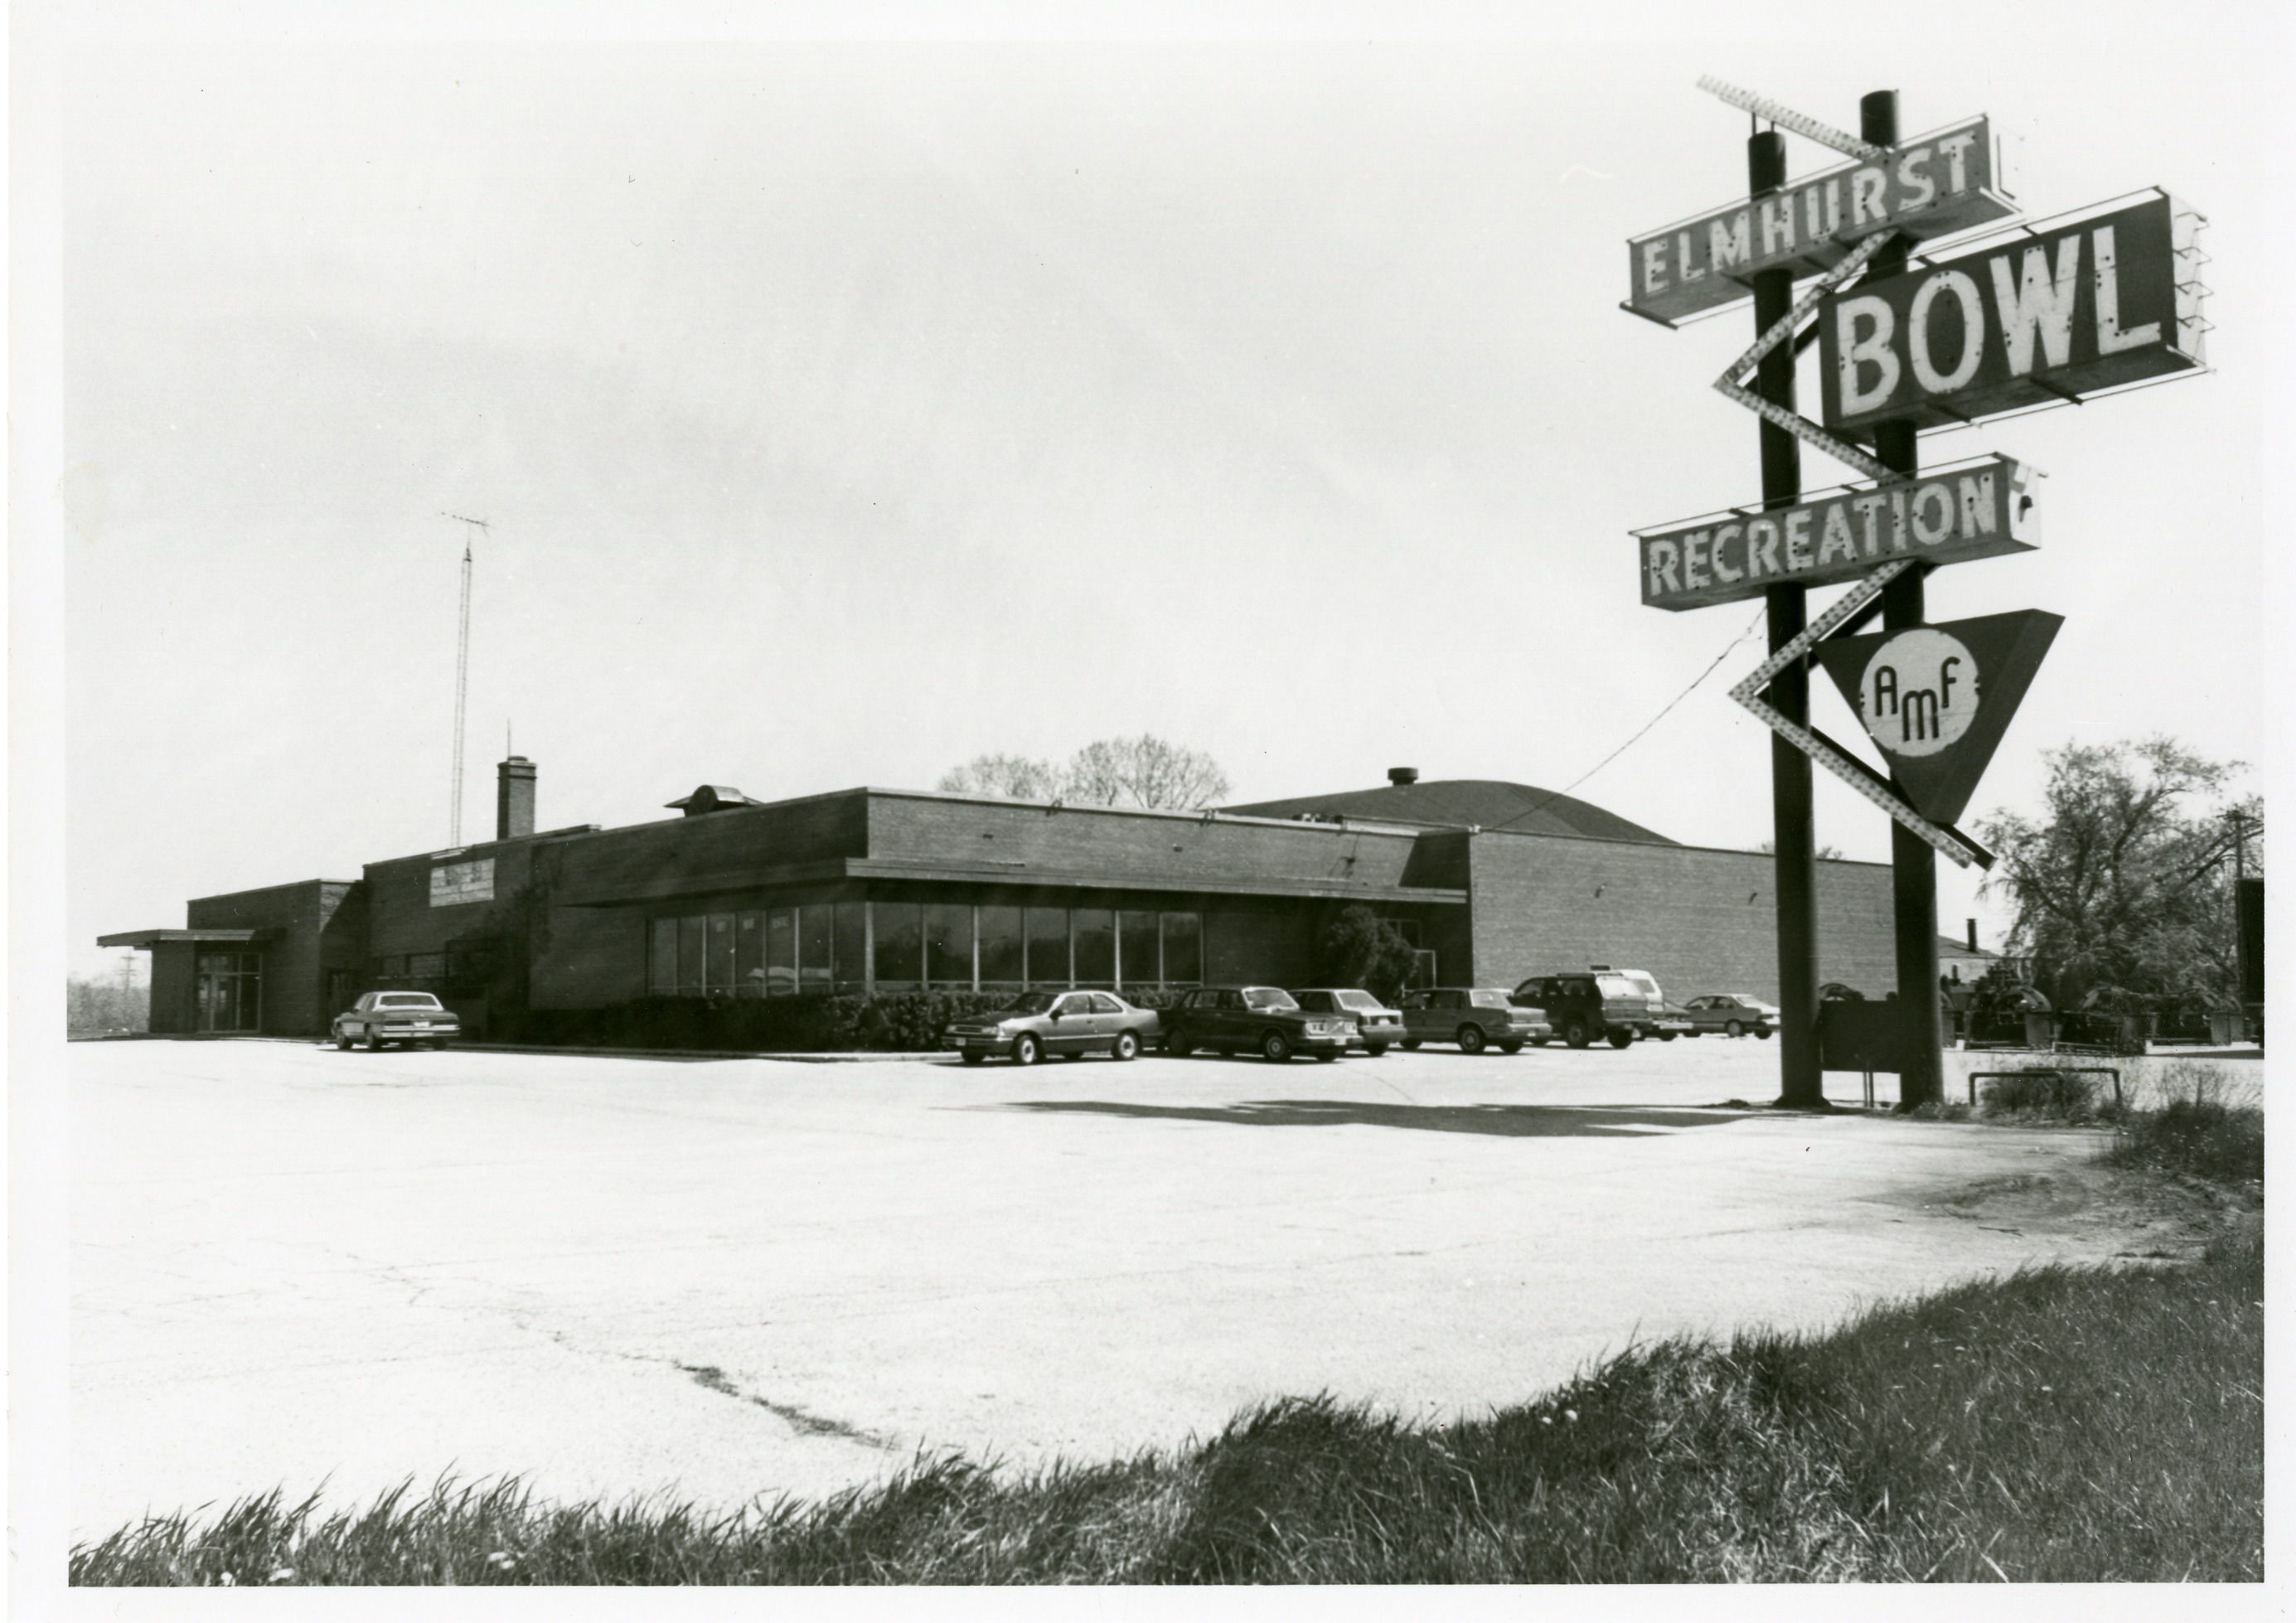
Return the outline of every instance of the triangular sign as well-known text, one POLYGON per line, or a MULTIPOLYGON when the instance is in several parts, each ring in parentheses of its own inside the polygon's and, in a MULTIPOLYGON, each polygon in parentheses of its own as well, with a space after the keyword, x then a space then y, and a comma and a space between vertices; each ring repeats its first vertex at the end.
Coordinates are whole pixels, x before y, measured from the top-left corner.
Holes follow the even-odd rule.
POLYGON ((2063 620, 2045 611, 2027 611, 1827 640, 1814 652, 1885 756, 1907 801, 1924 816, 1949 825, 1960 817, 2063 620))

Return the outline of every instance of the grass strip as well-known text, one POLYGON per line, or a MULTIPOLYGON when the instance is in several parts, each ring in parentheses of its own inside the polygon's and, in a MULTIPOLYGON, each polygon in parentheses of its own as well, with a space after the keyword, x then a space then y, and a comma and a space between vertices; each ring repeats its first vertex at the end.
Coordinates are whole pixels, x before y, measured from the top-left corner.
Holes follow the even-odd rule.
POLYGON ((73 1549, 69 1573, 76 1585, 1353 1583, 2260 1579, 2262 1576, 2262 1238, 2252 1225, 2190 1267, 2160 1272, 2041 1267, 1875 1310, 1824 1335, 1742 1334, 1726 1345, 1677 1340, 1630 1349, 1538 1401, 1453 1425, 1415 1425, 1322 1398, 1282 1401, 1246 1413, 1209 1443, 1107 1464, 1002 1472, 954 1455, 920 1459, 891 1482, 808 1504, 784 1499, 725 1514, 659 1498, 564 1504, 538 1502, 515 1481, 400 1488, 363 1510, 332 1511, 269 1493, 208 1518, 153 1517, 73 1549))

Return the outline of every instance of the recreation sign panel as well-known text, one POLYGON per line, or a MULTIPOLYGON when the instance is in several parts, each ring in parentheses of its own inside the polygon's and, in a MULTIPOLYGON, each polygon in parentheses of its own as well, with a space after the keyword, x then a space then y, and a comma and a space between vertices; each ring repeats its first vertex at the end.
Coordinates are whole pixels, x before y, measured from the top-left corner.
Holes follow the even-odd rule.
POLYGON ((1626 307, 1669 324, 1746 299, 1745 277, 1789 266, 1800 275, 1831 267, 1858 239, 1889 229, 1924 241, 2006 219, 2017 211, 1999 183, 1994 141, 1988 119, 1980 116, 1902 145, 1879 161, 1849 164, 1795 183, 1759 201, 1742 200, 1629 242, 1630 288, 1626 307))
POLYGON ((1840 433, 1886 421, 1911 421, 1923 429, 2070 399, 2204 366, 2196 233, 2202 218, 2163 193, 2142 202, 1825 297, 1818 309, 1824 426, 1840 433))
POLYGON ((2031 550, 2039 544, 2038 471, 2006 455, 1992 455, 1883 487, 1858 486, 1769 511, 1750 508, 1636 533, 1639 547, 1644 605, 1677 611, 1758 597, 1772 586, 1827 586, 1850 579, 1906 555, 1928 564, 1953 563, 2031 550))

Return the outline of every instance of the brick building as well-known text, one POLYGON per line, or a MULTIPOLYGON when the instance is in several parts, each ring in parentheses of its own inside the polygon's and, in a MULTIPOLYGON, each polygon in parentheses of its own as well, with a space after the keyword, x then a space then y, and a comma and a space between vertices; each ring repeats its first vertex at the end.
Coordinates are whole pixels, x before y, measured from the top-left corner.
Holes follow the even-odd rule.
MULTIPOLYGON (((785 996, 1078 985, 1145 990, 1226 980, 1297 986, 1313 979, 1322 930, 1348 904, 1367 904, 1412 939, 1422 981, 1511 986, 1529 974, 1600 962, 1649 970, 1677 996, 1721 989, 1771 996, 1776 989, 1771 861, 1760 854, 1683 846, 1589 804, 1520 785, 1477 781, 1427 783, 1399 768, 1384 788, 1192 814, 863 788, 761 804, 725 785, 705 785, 669 804, 677 818, 607 831, 594 824, 535 832, 535 766, 515 756, 499 766, 496 840, 365 865, 360 880, 313 880, 191 901, 185 928, 125 931, 100 943, 152 951, 152 1030, 316 1034, 362 989, 380 986, 436 988, 479 1033, 522 1011, 600 1008, 651 996, 785 996)), ((1880 990, 1893 978, 1889 869, 1874 864, 1820 864, 1821 977, 1880 990)))

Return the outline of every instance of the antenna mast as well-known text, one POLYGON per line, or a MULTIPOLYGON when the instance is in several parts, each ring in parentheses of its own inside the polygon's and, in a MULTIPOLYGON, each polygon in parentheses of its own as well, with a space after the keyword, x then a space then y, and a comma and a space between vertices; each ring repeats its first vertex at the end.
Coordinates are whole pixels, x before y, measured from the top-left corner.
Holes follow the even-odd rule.
MULTIPOLYGON (((462 844, 461 827, 463 797, 465 718, 470 624, 470 610, 473 558, 471 544, 467 540, 462 561, 459 630, 456 668, 449 846, 458 847, 462 844)), ((441 515, 484 532, 489 529, 488 521, 447 513, 441 515)))

